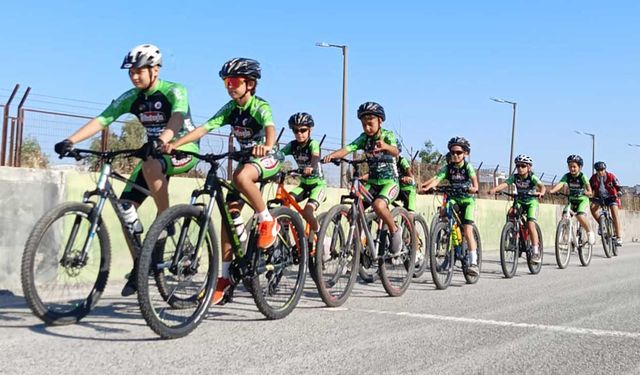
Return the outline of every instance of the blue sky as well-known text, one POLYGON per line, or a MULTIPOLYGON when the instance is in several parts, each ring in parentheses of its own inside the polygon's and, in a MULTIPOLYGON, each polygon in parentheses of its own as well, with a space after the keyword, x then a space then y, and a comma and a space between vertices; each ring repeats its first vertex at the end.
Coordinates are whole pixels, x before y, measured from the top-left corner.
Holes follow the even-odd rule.
MULTIPOLYGON (((0 60, 0 101, 4 102, 14 83, 31 86, 33 94, 79 99, 99 103, 75 110, 95 116, 111 100, 131 86, 126 74, 118 68, 125 53, 136 44, 155 43, 165 55, 162 78, 186 85, 196 122, 202 123, 229 99, 216 73, 224 61, 233 56, 254 57, 263 64, 263 77, 257 93, 272 104, 276 124, 282 126, 293 112, 310 111, 317 123, 316 137, 328 133, 327 146, 337 146, 340 134, 342 57, 339 49, 315 47, 317 41, 349 45, 348 88, 348 139, 354 139, 362 130, 355 114, 358 104, 371 100, 380 102, 387 111, 386 127, 400 132, 406 144, 417 149, 427 140, 432 140, 441 152, 452 135, 464 135, 472 142, 472 162, 507 166, 511 131, 511 106, 490 101, 489 97, 499 97, 518 102, 515 151, 533 156, 537 173, 545 172, 545 177, 566 172, 565 157, 573 153, 582 154, 589 167, 591 159, 591 139, 574 133, 576 129, 596 134, 596 159, 605 160, 626 186, 640 183, 640 148, 629 147, 626 143, 640 143, 640 129, 637 125, 640 105, 640 1, 482 1, 308 2, 287 1, 265 2, 170 2, 160 0, 135 4, 129 1, 91 2, 46 2, 42 1, 4 2, 0 26, 2 53, 0 60)), ((29 107, 71 110, 54 104, 27 101, 29 107)))

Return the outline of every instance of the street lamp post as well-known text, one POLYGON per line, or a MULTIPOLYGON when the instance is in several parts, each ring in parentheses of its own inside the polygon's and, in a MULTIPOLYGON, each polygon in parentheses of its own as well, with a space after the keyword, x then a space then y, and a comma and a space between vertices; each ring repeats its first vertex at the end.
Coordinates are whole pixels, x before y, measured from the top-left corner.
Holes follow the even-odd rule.
POLYGON ((516 117, 516 111, 517 103, 515 102, 502 99, 498 98, 489 98, 492 100, 499 103, 503 103, 512 105, 513 112, 512 117, 512 123, 511 144, 509 162, 509 170, 507 175, 510 176, 513 172, 513 160, 515 135, 516 117))
MULTIPOLYGON (((341 45, 333 44, 322 42, 318 42, 315 46, 322 47, 329 47, 338 48, 342 49, 343 59, 342 92, 342 119, 341 142, 341 148, 344 148, 346 144, 346 133, 347 125, 346 118, 347 84, 347 53, 348 47, 345 45, 341 45)), ((346 167, 344 163, 341 163, 340 168, 340 187, 343 188, 345 187, 345 183, 346 167)))
POLYGON ((595 172, 594 166, 595 162, 595 134, 582 131, 575 130, 575 133, 583 135, 590 136, 592 140, 592 176, 595 172))

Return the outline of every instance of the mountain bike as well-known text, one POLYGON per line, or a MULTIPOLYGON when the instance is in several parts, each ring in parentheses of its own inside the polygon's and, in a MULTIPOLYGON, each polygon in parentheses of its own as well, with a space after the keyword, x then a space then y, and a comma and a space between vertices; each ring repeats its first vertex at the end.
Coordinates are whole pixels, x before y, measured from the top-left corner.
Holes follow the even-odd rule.
POLYGON ((605 255, 608 258, 618 255, 617 242, 612 218, 609 206, 604 201, 601 197, 594 197, 589 199, 600 206, 600 212, 598 219, 599 230, 605 255))
POLYGON ((569 199, 569 195, 562 193, 556 193, 554 194, 567 197, 568 202, 563 209, 561 220, 557 224, 555 247, 556 260, 559 268, 563 269, 566 268, 570 260, 571 252, 577 250, 580 262, 585 267, 589 265, 592 257, 592 245, 588 243, 588 237, 587 232, 580 224, 577 220, 573 206, 569 199))
MULTIPOLYGON (((194 330, 204 317, 209 306, 217 283, 219 260, 219 242, 211 219, 214 206, 218 207, 222 220, 222 230, 226 230, 234 255, 229 270, 232 288, 242 282, 250 292, 259 311, 268 319, 279 319, 285 317, 296 307, 303 290, 308 258, 307 245, 302 220, 296 212, 286 207, 279 207, 271 210, 271 215, 279 222, 281 229, 274 244, 266 250, 257 248, 258 230, 257 220, 252 220, 247 226, 248 240, 241 242, 232 220, 228 207, 223 198, 223 189, 238 194, 237 188, 218 176, 219 160, 229 157, 237 161, 249 157, 251 150, 240 150, 217 155, 213 154, 202 155, 194 152, 184 151, 179 152, 199 159, 211 165, 203 188, 194 190, 189 203, 174 206, 163 212, 154 222, 150 228, 144 242, 138 266, 138 297, 142 314, 149 326, 162 338, 174 338, 183 336, 194 330), (176 282, 168 300, 154 294, 154 278, 148 276, 150 272, 154 274, 172 275, 176 282), (166 228, 172 226, 176 227, 175 234, 165 236, 166 228), (197 201, 200 196, 210 196, 206 204, 197 201), (203 265, 208 266, 205 273, 200 269, 203 265)), ((246 198, 240 195, 242 201, 251 207, 246 198)))
POLYGON ((543 242, 541 229, 537 222, 534 222, 539 241, 539 251, 540 259, 538 263, 533 263, 533 246, 528 228, 527 214, 518 203, 518 198, 539 197, 538 193, 533 194, 529 193, 525 193, 517 194, 505 192, 500 192, 496 194, 504 195, 513 198, 513 203, 509 213, 507 215, 506 221, 501 233, 500 248, 500 255, 501 267, 505 278, 511 278, 515 275, 518 265, 518 259, 525 253, 529 271, 533 274, 538 274, 541 270, 543 259, 543 242))
POLYGON ((36 316, 49 325, 64 325, 78 322, 90 312, 99 300, 106 286, 110 270, 111 248, 108 231, 102 216, 105 205, 108 201, 113 208, 121 224, 128 248, 133 258, 137 258, 142 246, 141 236, 126 225, 120 203, 113 189, 112 179, 127 183, 135 189, 147 195, 149 191, 137 185, 113 170, 112 165, 115 158, 121 156, 129 157, 139 155, 140 150, 124 150, 104 152, 82 149, 74 149, 64 157, 72 157, 79 161, 93 156, 97 157, 101 170, 95 189, 84 193, 81 202, 65 202, 53 208, 37 221, 27 240, 22 258, 21 271, 22 288, 28 305, 36 316))
MULTIPOLYGON (((350 191, 348 195, 343 195, 339 204, 333 207, 327 212, 318 235, 318 249, 315 254, 316 283, 319 294, 327 306, 334 307, 342 305, 347 300, 356 281, 357 271, 361 266, 368 272, 374 272, 378 274, 385 290, 389 296, 401 296, 410 285, 413 273, 417 243, 412 219, 404 208, 396 207, 391 212, 397 225, 403 236, 403 245, 401 250, 394 254, 389 248, 391 237, 379 218, 371 221, 376 222, 377 230, 372 231, 365 212, 365 204, 370 205, 374 199, 359 179, 359 172, 357 168, 353 168, 350 191)), ((359 160, 333 159, 334 164, 346 163, 354 167, 360 164, 367 163, 366 159, 359 160)))
POLYGON ((452 203, 451 196, 456 196, 468 193, 467 189, 449 186, 432 188, 432 193, 445 193, 443 214, 436 223, 431 235, 431 244, 429 248, 430 268, 434 283, 438 289, 445 289, 450 285, 453 275, 455 262, 460 261, 462 272, 467 283, 472 284, 476 283, 479 279, 482 266, 482 249, 479 230, 476 225, 472 224, 473 232, 477 245, 477 257, 478 275, 471 275, 468 270, 471 265, 471 255, 468 248, 467 242, 462 233, 463 224, 458 206, 452 203))

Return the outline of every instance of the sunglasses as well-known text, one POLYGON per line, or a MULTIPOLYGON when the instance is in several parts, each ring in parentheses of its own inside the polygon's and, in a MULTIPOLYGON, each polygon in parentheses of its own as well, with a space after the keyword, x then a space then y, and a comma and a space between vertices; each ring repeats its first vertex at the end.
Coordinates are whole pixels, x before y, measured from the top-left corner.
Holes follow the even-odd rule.
POLYGON ((451 151, 449 152, 453 155, 463 155, 464 153, 464 151, 451 151))
POLYGON ((238 77, 228 77, 223 79, 225 86, 226 87, 233 88, 237 88, 241 86, 245 81, 244 78, 238 77))
POLYGON ((525 168, 529 165, 525 164, 517 164, 516 167, 519 168, 525 168))
POLYGON ((309 131, 309 128, 295 128, 297 129, 292 129, 293 133, 297 133, 300 134, 305 133, 309 131))

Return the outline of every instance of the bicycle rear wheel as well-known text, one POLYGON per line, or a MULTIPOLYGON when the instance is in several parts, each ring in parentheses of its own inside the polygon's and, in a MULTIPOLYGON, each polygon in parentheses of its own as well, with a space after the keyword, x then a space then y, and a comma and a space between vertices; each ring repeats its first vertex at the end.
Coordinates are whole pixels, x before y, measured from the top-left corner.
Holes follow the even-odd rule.
POLYGON ((88 314, 99 300, 105 288, 109 274, 110 260, 110 245, 108 233, 103 221, 99 217, 96 232, 97 238, 92 240, 86 258, 82 260, 82 249, 89 236, 91 223, 95 218, 94 208, 88 204, 69 202, 55 207, 41 218, 35 225, 26 242, 21 265, 21 280, 23 290, 28 306, 37 317, 49 325, 63 325, 76 323, 88 314))
POLYGON ((612 219, 609 219, 607 229, 608 233, 610 233, 610 237, 612 238, 612 243, 611 252, 613 256, 618 256, 619 252, 619 247, 616 243, 614 236, 615 231, 614 230, 613 223, 612 219))
POLYGON ((557 226, 556 232, 555 249, 555 253, 557 264, 560 269, 565 269, 569 262, 572 248, 571 239, 570 226, 569 219, 564 218, 560 220, 557 226))
MULTIPOLYGON (((532 260, 533 251, 527 251, 527 263, 530 273, 534 274, 538 274, 541 270, 543 262, 544 253, 543 240, 541 229, 536 221, 535 225, 538 236, 539 245, 538 248, 540 259, 538 263, 534 263, 532 260)), ((528 249, 532 249, 529 246, 528 249)), ((531 238, 531 236, 528 237, 531 238)))
POLYGON ((577 239, 578 243, 578 254, 580 262, 582 266, 586 267, 590 264, 592 257, 592 250, 593 246, 588 241, 587 231, 581 227, 579 228, 580 234, 577 239))
POLYGON ((378 262, 380 278, 384 288, 388 295, 393 297, 402 296, 411 283, 415 267, 415 257, 417 245, 415 230, 413 224, 413 220, 410 216, 407 210, 401 207, 395 207, 391 213, 398 229, 402 231, 402 245, 401 249, 397 254, 393 254, 390 250, 391 238, 386 242, 388 245, 378 262))
MULTIPOLYGON (((467 283, 470 284, 475 284, 479 280, 482 269, 482 248, 479 231, 476 225, 472 223, 474 237, 476 241, 477 247, 477 257, 478 275, 470 275, 468 272, 466 267, 463 267, 463 274, 467 283)), ((465 248, 465 254, 469 253, 466 248, 467 244, 466 240, 464 240, 463 245, 465 248)))
POLYGON ((605 256, 608 258, 612 257, 613 248, 615 245, 613 241, 613 235, 609 231, 610 226, 608 225, 608 221, 605 215, 601 214, 598 221, 601 234, 601 239, 605 256))
POLYGON ((515 274, 518 266, 519 252, 519 237, 514 223, 507 220, 502 230, 500 244, 500 255, 501 267, 505 278, 512 278, 515 274))
POLYGON ((308 253, 304 225, 302 219, 298 213, 286 207, 278 207, 270 210, 273 219, 279 222, 281 229, 274 244, 269 249, 260 249, 256 246, 258 234, 255 230, 251 233, 249 246, 254 249, 253 254, 253 269, 255 273, 251 278, 251 293, 260 312, 268 319, 274 320, 283 318, 290 314, 297 305, 304 289, 308 259, 308 253))
POLYGON ((360 237, 356 228, 349 239, 350 219, 349 214, 350 206, 338 205, 331 208, 326 215, 318 235, 318 249, 315 256, 316 287, 323 302, 330 307, 340 306, 346 302, 356 281, 357 275, 355 271, 359 266, 360 252, 360 237))
POLYGON ((186 336, 196 328, 206 316, 217 281, 220 256, 218 241, 211 220, 203 224, 204 207, 185 204, 171 207, 163 212, 152 224, 146 236, 138 263, 137 279, 138 299, 142 315, 151 329, 162 338, 171 339, 186 336), (172 224, 176 230, 174 234, 168 236, 166 228, 172 224), (203 240, 196 258, 198 237, 203 234, 203 240))
POLYGON ((455 260, 454 255, 454 249, 451 243, 449 225, 444 222, 437 222, 431 235, 431 244, 429 248, 430 266, 432 277, 437 289, 445 290, 450 285, 453 274, 453 265, 455 260))
POLYGON ((414 226, 416 233, 416 255, 415 266, 413 276, 415 278, 421 277, 429 266, 429 259, 428 248, 430 241, 429 231, 427 223, 423 216, 418 213, 414 213, 414 226))

